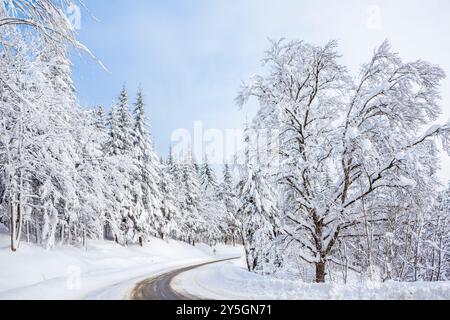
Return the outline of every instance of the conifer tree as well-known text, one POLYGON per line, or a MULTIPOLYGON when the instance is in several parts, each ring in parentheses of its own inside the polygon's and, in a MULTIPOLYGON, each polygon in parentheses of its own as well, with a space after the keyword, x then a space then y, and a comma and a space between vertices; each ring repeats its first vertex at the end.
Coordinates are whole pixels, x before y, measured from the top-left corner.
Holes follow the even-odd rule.
POLYGON ((229 164, 225 164, 223 171, 223 180, 219 187, 219 200, 223 203, 225 211, 224 213, 224 217, 226 228, 225 237, 225 241, 231 241, 234 245, 242 239, 241 231, 242 227, 242 224, 237 213, 238 209, 237 205, 238 201, 231 171, 229 164))
POLYGON ((95 113, 95 125, 98 130, 104 130, 105 128, 106 121, 105 118, 105 110, 102 104, 97 109, 95 113))
POLYGON ((190 149, 183 160, 181 174, 181 184, 184 192, 181 207, 183 219, 183 224, 182 229, 187 241, 188 242, 194 245, 200 239, 199 234, 205 230, 205 224, 200 212, 201 208, 201 193, 198 175, 195 169, 194 162, 190 149))
POLYGON ((142 225, 142 233, 139 237, 139 242, 142 243, 143 239, 151 234, 156 235, 162 228, 161 203, 162 197, 159 187, 159 183, 161 168, 159 161, 155 152, 153 144, 147 131, 147 127, 145 115, 145 107, 142 89, 139 89, 136 100, 134 112, 134 136, 133 157, 136 163, 137 169, 137 174, 134 178, 134 182, 138 191, 136 198, 136 203, 142 204, 142 208, 139 208, 139 224, 142 225))
POLYGON ((272 188, 267 182, 262 172, 253 170, 250 164, 246 170, 247 173, 239 183, 239 199, 241 203, 238 214, 243 218, 242 235, 246 257, 247 266, 250 271, 257 271, 262 268, 265 257, 271 243, 275 238, 275 228, 272 222, 274 216, 277 216, 278 212, 272 188))
POLYGON ((126 154, 132 151, 134 143, 134 139, 133 124, 129 103, 128 94, 125 85, 123 85, 118 100, 118 116, 119 138, 121 145, 121 150, 122 154, 126 154))
POLYGON ((117 114, 115 102, 113 101, 111 105, 108 120, 109 138, 107 144, 107 149, 110 155, 114 155, 116 156, 120 154, 122 149, 122 144, 120 138, 119 116, 117 114))

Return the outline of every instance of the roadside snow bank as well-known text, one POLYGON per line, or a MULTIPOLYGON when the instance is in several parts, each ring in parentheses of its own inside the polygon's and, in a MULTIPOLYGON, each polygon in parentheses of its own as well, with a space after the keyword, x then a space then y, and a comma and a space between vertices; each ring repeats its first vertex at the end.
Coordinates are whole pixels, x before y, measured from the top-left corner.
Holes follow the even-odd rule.
POLYGON ((9 249, 9 239, 7 235, 0 233, 0 299, 120 299, 125 298, 128 291, 138 282, 153 275, 193 264, 241 255, 241 249, 220 245, 216 247, 216 252, 209 246, 202 244, 193 247, 187 244, 171 240, 167 242, 159 239, 154 239, 143 247, 135 246, 122 247, 108 241, 90 241, 87 250, 73 247, 59 247, 49 251, 35 245, 22 243, 20 250, 13 254, 9 249))
POLYGON ((305 283, 300 281, 282 280, 258 275, 250 273, 242 266, 242 262, 227 262, 192 270, 177 277, 173 284, 176 290, 183 291, 193 295, 213 299, 237 299, 274 300, 278 299, 291 300, 407 300, 432 300, 436 299, 445 300, 450 299, 450 282, 432 283, 400 283, 396 282, 378 283, 370 282, 344 285, 340 284, 321 284, 305 283))

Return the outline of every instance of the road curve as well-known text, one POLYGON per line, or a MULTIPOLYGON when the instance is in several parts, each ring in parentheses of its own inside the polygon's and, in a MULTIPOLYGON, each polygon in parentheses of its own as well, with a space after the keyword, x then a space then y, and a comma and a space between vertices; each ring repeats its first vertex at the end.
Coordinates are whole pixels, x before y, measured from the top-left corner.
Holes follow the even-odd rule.
POLYGON ((185 272, 198 268, 217 263, 238 259, 240 258, 230 258, 201 264, 183 268, 142 281, 135 286, 130 295, 131 300, 202 300, 201 298, 177 292, 171 287, 171 283, 175 277, 185 272))

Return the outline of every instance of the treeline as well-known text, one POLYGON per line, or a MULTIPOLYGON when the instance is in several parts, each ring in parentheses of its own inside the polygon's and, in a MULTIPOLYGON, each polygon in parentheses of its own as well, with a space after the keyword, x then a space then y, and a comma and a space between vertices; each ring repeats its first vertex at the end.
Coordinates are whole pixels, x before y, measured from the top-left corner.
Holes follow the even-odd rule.
POLYGON ((27 61, 26 51, 14 52, 14 63, 0 66, 4 77, 8 76, 8 86, 2 86, 0 108, 1 112, 2 134, 0 153, 0 220, 11 232, 11 250, 16 251, 21 240, 36 242, 48 248, 61 244, 86 244, 88 239, 111 239, 122 245, 138 243, 142 245, 152 237, 170 238, 185 241, 195 245, 199 240, 213 244, 220 241, 232 243, 241 242, 235 219, 235 199, 230 168, 225 166, 223 181, 219 183, 213 170, 206 160, 200 167, 190 154, 180 159, 170 155, 166 162, 157 156, 147 128, 143 92, 139 89, 134 103, 130 104, 125 86, 120 93, 117 105, 113 102, 107 116, 102 106, 97 111, 84 111, 77 105, 70 77, 69 61, 63 58, 46 58, 42 53, 32 61, 27 61), (19 60, 24 60, 24 65, 15 64, 19 60))
MULTIPOLYGON (((241 241, 236 218, 236 197, 233 191, 233 180, 230 167, 225 165, 221 183, 205 157, 201 165, 197 163, 189 150, 182 155, 174 155, 171 150, 166 161, 158 158, 147 130, 148 126, 145 120, 145 107, 142 91, 138 91, 133 111, 130 111, 128 96, 125 86, 120 93, 117 106, 114 101, 106 118, 104 114, 104 110, 101 106, 97 111, 96 128, 106 137, 102 144, 105 157, 115 159, 115 163, 120 164, 119 173, 115 172, 112 178, 122 182, 114 192, 116 203, 121 206, 116 209, 106 207, 105 236, 123 244, 139 242, 141 244, 152 236, 182 240, 192 244, 202 241, 212 244, 219 242, 237 243, 241 241)), ((111 169, 106 174, 111 175, 111 169)))
POLYGON ((86 111, 79 106, 71 76, 71 63, 69 55, 69 45, 81 46, 72 36, 69 26, 59 10, 55 10, 50 2, 43 2, 41 7, 19 6, 15 12, 2 7, 3 12, 13 18, 19 15, 27 15, 38 24, 47 24, 50 31, 43 33, 40 27, 24 26, 1 19, 0 31, 0 223, 7 227, 11 235, 11 250, 16 251, 22 241, 36 242, 48 248, 61 244, 86 244, 88 239, 111 239, 122 245, 147 242, 152 236, 182 240, 194 244, 199 241, 214 243, 218 241, 234 243, 239 240, 234 214, 235 199, 232 191, 231 171, 226 166, 223 182, 219 182, 208 163, 198 166, 190 154, 183 158, 170 157, 167 161, 160 159, 156 153, 147 128, 143 91, 139 90, 132 104, 124 88, 106 116, 104 109, 86 111))

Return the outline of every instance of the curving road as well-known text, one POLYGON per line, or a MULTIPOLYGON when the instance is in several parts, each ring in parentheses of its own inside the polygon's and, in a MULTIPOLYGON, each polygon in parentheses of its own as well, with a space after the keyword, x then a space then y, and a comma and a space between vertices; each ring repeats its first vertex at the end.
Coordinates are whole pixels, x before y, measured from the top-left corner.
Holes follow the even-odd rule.
POLYGON ((131 293, 131 300, 201 300, 201 298, 177 292, 171 287, 171 283, 175 277, 183 273, 191 270, 209 265, 237 259, 240 258, 228 258, 230 259, 225 259, 201 264, 180 269, 145 280, 137 284, 131 293))

